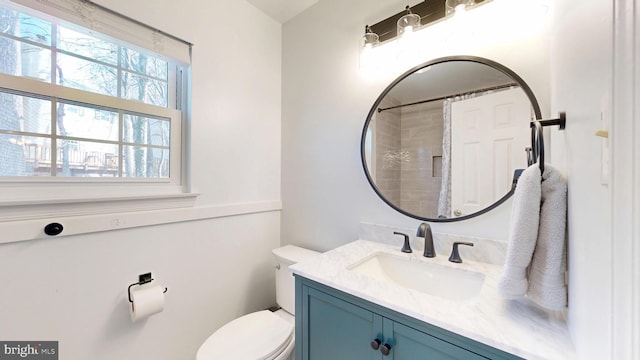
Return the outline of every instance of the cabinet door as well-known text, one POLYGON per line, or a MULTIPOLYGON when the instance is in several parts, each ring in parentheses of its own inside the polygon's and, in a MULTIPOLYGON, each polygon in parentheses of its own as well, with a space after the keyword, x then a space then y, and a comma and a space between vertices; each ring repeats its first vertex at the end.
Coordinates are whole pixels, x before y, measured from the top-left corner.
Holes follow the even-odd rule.
POLYGON ((382 317, 372 312, 344 301, 307 287, 303 287, 303 311, 304 317, 303 326, 306 331, 302 338, 303 354, 303 360, 381 360, 381 352, 372 349, 370 342, 382 334, 382 317))
POLYGON ((394 322, 388 319, 384 319, 385 335, 389 334, 389 329, 392 329, 392 335, 388 335, 393 339, 394 344, 389 359, 398 360, 418 360, 422 359, 437 360, 463 360, 488 359, 484 357, 455 345, 404 325, 400 323, 394 322))

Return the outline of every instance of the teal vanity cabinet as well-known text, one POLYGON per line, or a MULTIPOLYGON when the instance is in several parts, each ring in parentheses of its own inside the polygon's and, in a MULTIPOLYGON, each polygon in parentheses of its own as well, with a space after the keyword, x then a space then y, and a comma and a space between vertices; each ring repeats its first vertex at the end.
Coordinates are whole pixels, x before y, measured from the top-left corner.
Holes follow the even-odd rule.
POLYGON ((520 358, 391 310, 299 276, 296 276, 296 336, 295 355, 297 360, 380 360, 461 359, 465 360, 484 359, 520 359, 520 358))

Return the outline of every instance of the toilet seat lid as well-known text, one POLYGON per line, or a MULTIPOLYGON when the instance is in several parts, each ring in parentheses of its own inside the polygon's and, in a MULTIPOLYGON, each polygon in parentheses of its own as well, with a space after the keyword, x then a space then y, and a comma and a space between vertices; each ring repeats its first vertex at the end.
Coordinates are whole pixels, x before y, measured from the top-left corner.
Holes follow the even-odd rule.
POLYGON ((270 359, 281 352, 293 338, 293 325, 268 310, 263 310, 240 317, 228 323, 215 332, 202 344, 196 356, 197 360, 217 359, 252 360, 265 360, 270 359))

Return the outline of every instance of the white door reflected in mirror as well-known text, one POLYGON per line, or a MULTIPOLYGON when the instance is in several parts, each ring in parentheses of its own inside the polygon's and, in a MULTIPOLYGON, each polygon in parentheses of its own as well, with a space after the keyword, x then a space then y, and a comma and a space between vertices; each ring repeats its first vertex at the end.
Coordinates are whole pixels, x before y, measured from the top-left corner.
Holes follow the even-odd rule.
POLYGON ((458 210, 451 215, 458 216, 474 213, 481 210, 511 189, 514 170, 526 168, 527 164, 525 148, 530 146, 529 124, 531 117, 531 106, 529 100, 521 89, 515 88, 457 101, 451 103, 451 127, 452 131, 451 146, 451 208, 458 210))

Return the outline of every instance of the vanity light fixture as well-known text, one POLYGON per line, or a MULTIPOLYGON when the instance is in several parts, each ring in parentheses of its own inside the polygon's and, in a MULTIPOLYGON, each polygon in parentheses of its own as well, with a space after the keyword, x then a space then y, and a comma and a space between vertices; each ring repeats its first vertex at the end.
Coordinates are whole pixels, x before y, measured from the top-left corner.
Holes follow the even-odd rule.
POLYGON ((406 26, 412 26, 411 30, 415 31, 420 24, 427 24, 445 17, 445 7, 444 0, 425 0, 413 6, 408 6, 402 11, 374 24, 369 26, 371 32, 377 34, 381 43, 395 38, 402 33, 399 31, 406 32, 406 26))
POLYGON ((397 22, 397 36, 403 36, 406 34, 408 35, 412 33, 421 25, 421 19, 419 15, 412 13, 410 6, 407 5, 405 10, 406 14, 401 17, 397 22))
POLYGON ((466 11, 466 8, 477 3, 473 0, 446 0, 446 15, 450 15, 450 14, 454 13, 458 14, 464 11, 466 11))
POLYGON ((424 0, 412 6, 407 5, 404 10, 374 24, 365 26, 365 32, 360 41, 360 53, 359 66, 363 74, 376 74, 379 69, 387 69, 389 65, 401 67, 410 67, 418 63, 427 51, 421 44, 423 38, 419 32, 429 26, 441 22, 455 33, 466 34, 465 28, 474 28, 475 24, 463 15, 466 11, 487 3, 494 0, 424 0), (456 6, 459 11, 454 17, 456 6), (448 8, 452 9, 451 14, 447 13, 448 8))
POLYGON ((413 6, 407 5, 404 10, 372 25, 367 25, 365 32, 365 41, 362 47, 366 47, 369 43, 372 46, 378 45, 367 41, 368 32, 378 35, 378 42, 383 43, 405 34, 417 31, 417 30, 444 18, 451 13, 457 8, 461 10, 466 8, 490 2, 492 0, 425 0, 413 6))
POLYGON ((363 37, 363 47, 367 48, 368 49, 373 47, 379 43, 379 36, 371 30, 370 26, 366 25, 365 29, 365 33, 363 37))

